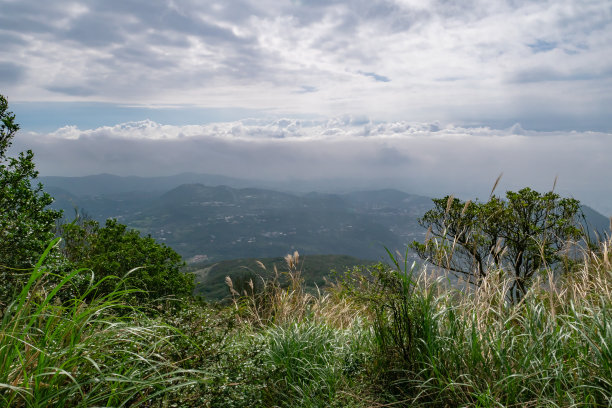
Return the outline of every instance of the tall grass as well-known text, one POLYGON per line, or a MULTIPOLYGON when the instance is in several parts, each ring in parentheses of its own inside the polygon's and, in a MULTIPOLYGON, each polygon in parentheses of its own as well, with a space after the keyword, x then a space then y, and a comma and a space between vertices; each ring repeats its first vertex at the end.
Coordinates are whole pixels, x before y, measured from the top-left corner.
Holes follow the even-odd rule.
POLYGON ((358 352, 357 345, 353 345, 352 351, 350 333, 334 329, 313 321, 303 321, 286 325, 270 327, 264 334, 267 341, 267 349, 264 355, 273 370, 269 387, 270 398, 277 405, 287 407, 292 406, 315 407, 332 405, 341 387, 349 361, 348 356, 358 352))
POLYGON ((550 270, 540 276, 526 296, 516 305, 507 302, 506 289, 511 283, 505 280, 501 271, 490 271, 483 284, 472 293, 452 291, 423 275, 412 284, 413 290, 406 290, 406 273, 399 266, 383 277, 396 285, 380 285, 381 294, 371 307, 383 307, 376 317, 374 327, 379 357, 385 363, 378 372, 390 401, 401 402, 410 406, 547 406, 612 406, 612 272, 609 243, 603 243, 600 253, 587 253, 581 270, 565 276, 563 280, 555 280, 550 270))
MULTIPOLYGON (((234 287, 234 283, 230 277, 226 277, 226 283, 230 291, 235 309, 242 312, 243 321, 258 327, 265 327, 272 324, 278 325, 289 324, 309 319, 313 319, 338 328, 349 328, 356 322, 361 321, 361 311, 354 302, 347 298, 333 297, 330 293, 326 293, 319 290, 314 294, 307 291, 302 274, 302 264, 299 253, 296 251, 285 256, 286 270, 281 272, 274 266, 274 275, 268 279, 257 275, 258 283, 251 279, 239 289, 234 287)), ((259 261, 260 267, 265 271, 266 267, 259 261)))
POLYGON ((84 271, 76 270, 59 278, 59 283, 49 283, 52 272, 45 267, 45 260, 56 240, 45 252, 33 270, 28 281, 4 311, 0 325, 0 405, 14 407, 131 406, 150 405, 155 401, 160 403, 178 389, 194 386, 207 379, 205 373, 181 369, 165 356, 172 348, 172 341, 179 333, 168 326, 152 322, 137 310, 123 305, 122 299, 133 291, 120 289, 121 285, 107 295, 93 298, 89 304, 83 300, 96 292, 96 286, 91 286, 78 297, 62 299, 61 293, 84 271))
POLYGON ((228 277, 226 281, 233 296, 234 305, 240 317, 240 322, 253 330, 253 334, 263 346, 260 363, 269 369, 265 389, 262 393, 261 406, 290 407, 325 407, 362 406, 359 398, 348 390, 354 389, 357 379, 365 374, 365 368, 371 348, 372 337, 368 326, 353 302, 323 293, 312 294, 307 292, 302 277, 299 253, 295 252, 285 257, 286 271, 281 272, 275 267, 272 279, 260 278, 261 282, 257 285, 250 281, 241 294, 234 288, 232 280, 228 277))
POLYGON ((257 284, 250 283, 240 295, 233 287, 234 303, 226 307, 216 308, 192 302, 189 307, 169 308, 156 317, 127 305, 126 297, 133 293, 117 279, 115 290, 104 296, 96 296, 96 284, 78 292, 87 270, 54 276, 43 255, 20 292, 3 311, 0 324, 0 406, 31 407, 113 406, 334 407, 426 406, 431 407, 598 407, 612 406, 612 242, 607 241, 597 251, 585 250, 582 266, 560 277, 550 270, 542 272, 526 295, 516 305, 508 301, 507 288, 511 285, 503 271, 490 270, 480 286, 470 291, 455 289, 446 282, 389 253, 392 264, 353 270, 325 291, 314 294, 305 291, 297 252, 287 257, 287 270, 257 284))
POLYGON ((259 350, 252 358, 269 374, 244 378, 243 388, 251 381, 258 384, 251 406, 308 407, 338 406, 481 407, 599 407, 612 406, 612 254, 609 240, 596 251, 586 249, 580 266, 560 277, 549 269, 542 270, 525 296, 517 304, 508 300, 507 292, 512 283, 502 270, 490 269, 479 286, 470 290, 455 288, 444 278, 417 269, 403 258, 389 253, 391 265, 380 264, 365 270, 357 268, 349 272, 324 292, 310 294, 303 290, 297 254, 288 256, 285 277, 275 270, 275 276, 256 285, 251 283, 241 295, 234 289, 234 311, 246 337, 257 340, 241 340, 242 346, 251 344, 259 350))

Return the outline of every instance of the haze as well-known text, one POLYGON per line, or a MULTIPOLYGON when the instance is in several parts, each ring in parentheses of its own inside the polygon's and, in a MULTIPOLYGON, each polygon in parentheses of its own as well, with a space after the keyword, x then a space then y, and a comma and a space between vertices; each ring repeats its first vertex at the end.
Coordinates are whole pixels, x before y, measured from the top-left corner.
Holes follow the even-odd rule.
POLYGON ((34 149, 40 174, 74 176, 101 173, 128 175, 168 175, 186 171, 211 173, 261 180, 289 180, 340 189, 378 186, 393 187, 417 194, 440 195, 453 193, 468 198, 486 198, 497 176, 504 172, 500 189, 516 189, 527 185, 540 190, 550 190, 557 176, 557 191, 577 198, 608 215, 612 214, 612 193, 608 179, 612 169, 612 4, 608 1, 326 1, 89 1, 0 0, 0 93, 6 96, 22 127, 12 150, 34 149))

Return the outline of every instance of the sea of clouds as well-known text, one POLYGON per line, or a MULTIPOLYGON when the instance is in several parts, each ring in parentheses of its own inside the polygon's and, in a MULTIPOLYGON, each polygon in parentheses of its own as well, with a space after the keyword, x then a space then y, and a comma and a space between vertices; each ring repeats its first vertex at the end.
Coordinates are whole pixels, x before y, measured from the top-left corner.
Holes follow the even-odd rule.
POLYGON ((180 126, 165 125, 148 120, 88 129, 67 126, 50 133, 23 132, 16 140, 12 151, 31 149, 36 153, 35 160, 42 175, 76 176, 103 173, 146 176, 170 175, 185 172, 221 174, 234 177, 266 181, 310 181, 326 181, 327 188, 337 179, 339 189, 382 187, 393 187, 420 194, 435 195, 450 193, 467 196, 486 197, 499 173, 504 173, 500 189, 515 189, 528 186, 541 190, 549 190, 557 179, 557 192, 574 196, 608 214, 612 213, 612 203, 609 176, 612 172, 612 134, 599 132, 556 131, 548 132, 525 130, 518 124, 506 129, 494 129, 487 127, 464 127, 438 123, 376 122, 360 116, 341 116, 322 120, 284 119, 252 119, 230 122, 180 126))

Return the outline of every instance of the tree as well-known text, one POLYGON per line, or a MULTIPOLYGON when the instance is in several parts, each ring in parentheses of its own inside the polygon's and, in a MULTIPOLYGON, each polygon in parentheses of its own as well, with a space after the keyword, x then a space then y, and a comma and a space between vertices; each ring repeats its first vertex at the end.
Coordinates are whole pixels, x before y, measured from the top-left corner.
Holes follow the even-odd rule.
POLYGON ((36 179, 38 175, 33 160, 34 155, 31 150, 19 153, 18 157, 7 157, 7 150, 11 146, 13 138, 19 129, 19 125, 15 123, 15 115, 8 111, 8 103, 4 96, 0 95, 0 280, 0 302, 3 302, 5 296, 10 296, 18 281, 18 270, 32 267, 54 236, 55 221, 61 216, 61 212, 46 208, 54 201, 52 197, 43 191, 42 183, 32 187, 32 181, 36 179))
MULTIPOLYGON (((63 254, 74 267, 90 269, 94 274, 94 282, 101 282, 106 276, 116 276, 124 279, 130 287, 141 289, 146 291, 137 295, 137 300, 154 299, 171 295, 178 296, 190 296, 194 288, 194 275, 181 272, 184 263, 180 255, 168 246, 158 243, 150 236, 141 236, 137 230, 133 230, 113 219, 109 219, 102 228, 97 221, 89 220, 62 225, 61 234, 64 240, 63 254)), ((101 283, 98 288, 98 295, 110 292, 117 281, 108 280, 101 283)))
POLYGON ((421 258, 466 278, 468 282, 479 286, 491 268, 501 269, 513 279, 507 296, 513 302, 517 302, 525 295, 536 272, 546 267, 553 267, 561 258, 563 249, 572 241, 579 239, 584 235, 578 225, 579 201, 571 198, 563 198, 552 192, 541 194, 529 188, 525 188, 517 192, 507 191, 505 199, 493 195, 487 203, 463 201, 451 196, 433 200, 434 208, 426 213, 418 222, 428 230, 425 243, 413 242, 411 246, 421 258))

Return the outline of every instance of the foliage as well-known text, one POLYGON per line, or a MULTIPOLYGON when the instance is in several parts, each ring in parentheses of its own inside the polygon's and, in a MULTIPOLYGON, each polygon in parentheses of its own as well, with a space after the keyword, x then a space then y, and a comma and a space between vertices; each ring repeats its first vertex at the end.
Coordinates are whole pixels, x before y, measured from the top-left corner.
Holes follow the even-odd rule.
POLYGON ((112 288, 112 284, 104 280, 108 276, 118 276, 123 279, 126 285, 144 290, 133 295, 139 300, 160 298, 170 296, 190 296, 193 290, 193 275, 182 272, 183 263, 181 257, 171 248, 157 242, 149 236, 141 236, 138 231, 129 229, 115 220, 109 219, 102 228, 96 221, 88 220, 63 225, 60 233, 64 239, 63 253, 67 260, 78 268, 87 268, 94 272, 94 282, 101 282, 97 290, 102 293, 108 293, 112 288))
POLYGON ((437 292, 435 286, 424 285, 418 292, 418 313, 425 336, 421 336, 411 369, 405 370, 395 383, 403 398, 417 405, 458 406, 609 406, 612 402, 612 368, 610 364, 612 333, 609 312, 612 300, 608 294, 596 299, 586 300, 584 295, 598 293, 603 294, 610 289, 611 272, 590 267, 582 272, 578 280, 556 285, 550 275, 547 280, 552 287, 544 291, 538 282, 519 304, 508 306, 504 301, 504 276, 491 272, 473 296, 453 295, 445 291, 437 292))
MULTIPOLYGON (((240 294, 235 283, 228 276, 227 283, 233 297, 233 306, 239 324, 255 331, 252 342, 262 351, 255 357, 261 367, 266 367, 267 373, 258 403, 250 406, 309 407, 332 406, 362 406, 356 396, 344 391, 348 387, 352 387, 365 376, 371 341, 369 330, 349 303, 322 293, 312 294, 305 291, 300 258, 297 251, 285 257, 286 271, 280 272, 274 265, 274 274, 269 278, 256 276, 261 283, 257 286, 250 280, 244 284, 240 294)), ((265 264, 259 263, 260 268, 266 276, 265 264)))
MULTIPOLYGON (((151 318, 128 304, 135 291, 116 278, 108 277, 87 287, 80 295, 68 300, 59 296, 65 286, 80 285, 79 274, 89 276, 90 272, 77 270, 62 275, 59 282, 53 275, 54 265, 38 264, 26 285, 2 317, 0 329, 0 406, 179 406, 267 407, 468 406, 600 407, 612 405, 612 317, 612 252, 608 241, 596 252, 586 252, 581 271, 554 280, 550 269, 546 287, 539 277, 520 303, 512 305, 504 300, 508 279, 500 270, 489 270, 481 285, 469 293, 444 286, 392 255, 391 264, 352 269, 333 286, 333 292, 304 296, 297 278, 293 288, 270 285, 265 309, 257 309, 248 295, 227 306, 211 306, 191 300, 176 300, 182 307, 168 307, 161 302, 158 316, 151 318), (98 288, 107 282, 115 288, 105 296, 98 288), (276 319, 266 319, 266 310, 275 311, 276 319)), ((286 260, 289 271, 298 271, 295 253, 286 260)))
POLYGON ((418 371, 414 363, 418 361, 416 354, 421 353, 420 346, 424 341, 428 341, 426 313, 422 313, 422 301, 428 302, 431 298, 418 291, 416 280, 418 273, 415 262, 409 265, 405 256, 403 261, 388 251, 392 265, 381 263, 364 269, 356 268, 345 271, 333 289, 337 295, 350 298, 365 307, 364 311, 367 315, 372 326, 373 342, 375 352, 374 365, 377 379, 387 391, 393 394, 398 375, 403 370, 418 371))
POLYGON ((493 195, 487 203, 463 201, 451 196, 433 200, 434 208, 428 211, 418 222, 429 231, 425 243, 413 242, 412 246, 421 258, 464 277, 468 282, 480 286, 490 269, 504 269, 513 279, 507 295, 515 303, 526 294, 535 273, 561 260, 561 251, 574 241, 583 237, 577 223, 577 216, 580 208, 578 200, 562 197, 552 192, 541 194, 527 187, 517 192, 507 191, 505 200, 493 195))
POLYGON ((54 284, 53 273, 44 262, 56 240, 43 255, 33 270, 25 286, 12 300, 0 319, 0 406, 28 407, 147 406, 173 399, 174 393, 208 381, 208 375, 200 370, 184 369, 177 363, 185 357, 174 345, 176 339, 185 338, 177 330, 163 323, 153 321, 132 307, 126 306, 124 300, 134 291, 121 289, 121 282, 115 281, 114 289, 103 295, 96 295, 96 289, 102 282, 90 285, 80 297, 64 300, 57 296, 64 286, 71 285, 78 275, 87 271, 75 270, 61 278, 60 283, 54 284), (174 360, 170 357, 177 353, 182 357, 174 360))
POLYGON ((510 279, 499 270, 490 269, 480 286, 468 292, 447 287, 441 278, 435 279, 425 273, 412 273, 405 262, 398 262, 392 257, 393 268, 380 266, 370 270, 368 276, 354 270, 342 277, 335 290, 367 304, 374 334, 375 357, 369 366, 371 378, 370 392, 377 396, 375 405, 412 406, 472 406, 487 407, 510 406, 577 406, 596 407, 612 405, 612 348, 612 329, 610 312, 612 305, 612 252, 608 241, 596 252, 586 252, 581 270, 560 280, 554 278, 552 269, 548 269, 545 276, 537 276, 532 288, 518 304, 509 304, 505 299, 510 279))
POLYGON ((263 392, 270 374, 270 366, 264 362, 263 353, 265 346, 262 338, 254 335, 248 326, 237 324, 236 311, 232 308, 206 304, 192 299, 185 298, 178 300, 180 307, 164 307, 158 317, 159 321, 173 326, 180 335, 172 338, 174 348, 168 357, 184 370, 206 370, 206 381, 201 381, 194 387, 180 390, 172 398, 180 407, 253 407, 262 405, 263 392))
MULTIPOLYGON (((310 314, 316 299, 311 293, 306 293, 299 254, 296 250, 293 254, 289 254, 285 257, 287 271, 280 273, 275 264, 273 278, 267 279, 260 276, 254 276, 247 281, 241 279, 237 282, 241 286, 236 286, 230 277, 226 277, 226 282, 234 304, 237 310, 245 310, 245 320, 254 325, 263 326, 275 323, 280 324, 297 319, 301 320, 310 314)), ((266 273, 266 268, 263 263, 259 263, 260 268, 266 273)))
POLYGON ((14 135, 19 129, 19 125, 15 123, 15 116, 12 112, 8 111, 8 102, 4 96, 0 95, 0 157, 4 158, 7 150, 10 146, 12 142, 11 141, 14 135))
POLYGON ((369 344, 356 334, 361 330, 337 330, 320 323, 306 320, 268 328, 263 335, 266 340, 267 347, 264 353, 264 360, 271 368, 267 399, 268 405, 284 407, 307 407, 337 406, 340 391, 355 374, 354 358, 363 353, 363 349, 369 344))
POLYGON ((24 280, 22 270, 33 267, 37 260, 53 237, 56 219, 61 216, 61 212, 47 209, 53 201, 51 196, 43 192, 41 183, 33 187, 32 182, 39 174, 35 169, 32 151, 22 152, 16 157, 8 157, 6 154, 19 127, 15 122, 15 115, 8 111, 8 104, 5 98, 0 94, 0 307, 6 303, 8 299, 19 287, 24 280))
MULTIPOLYGON (((187 269, 196 275, 195 295, 201 296, 210 301, 221 301, 229 296, 228 288, 225 282, 225 277, 229 276, 233 282, 235 290, 240 293, 247 289, 250 293, 248 282, 252 280, 257 290, 262 288, 262 279, 269 280, 274 279, 274 269, 283 267, 287 261, 282 257, 274 258, 248 258, 193 264, 189 265, 187 269), (264 268, 259 265, 263 264, 264 268)), ((349 267, 373 264, 374 262, 343 255, 307 255, 301 262, 303 266, 301 271, 307 292, 313 294, 327 286, 327 281, 332 270, 342 271, 349 267)))

